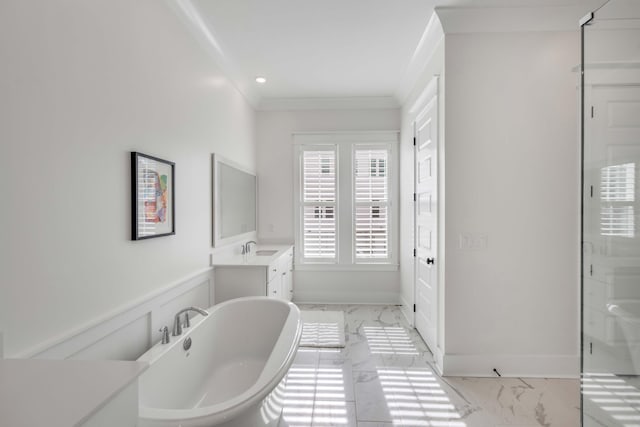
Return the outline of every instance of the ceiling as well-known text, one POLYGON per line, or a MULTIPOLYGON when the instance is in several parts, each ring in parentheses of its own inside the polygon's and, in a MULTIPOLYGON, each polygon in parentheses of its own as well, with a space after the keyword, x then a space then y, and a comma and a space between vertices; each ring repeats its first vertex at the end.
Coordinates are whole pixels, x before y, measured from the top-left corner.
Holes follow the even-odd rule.
POLYGON ((320 98, 389 97, 399 103, 398 91, 408 73, 410 65, 436 6, 450 8, 529 8, 546 8, 551 12, 568 7, 578 8, 576 20, 606 0, 348 0, 268 0, 176 0, 177 9, 182 12, 191 28, 207 46, 223 70, 250 102, 257 107, 269 100, 288 98, 320 98), (268 81, 263 84, 255 83, 256 76, 264 76, 268 81))

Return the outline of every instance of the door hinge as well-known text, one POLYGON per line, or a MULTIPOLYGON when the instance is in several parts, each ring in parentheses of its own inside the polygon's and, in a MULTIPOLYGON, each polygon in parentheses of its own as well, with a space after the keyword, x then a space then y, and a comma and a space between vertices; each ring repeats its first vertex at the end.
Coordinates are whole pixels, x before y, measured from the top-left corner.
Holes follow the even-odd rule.
POLYGON ((416 250, 414 247, 413 252, 413 256, 416 257, 416 250))
POLYGON ((593 276, 593 266, 594 265, 590 264, 590 276, 593 276))
POLYGON ((416 310, 416 304, 413 304, 413 311, 415 314, 416 310))
POLYGON ((591 118, 594 118, 594 106, 591 106, 591 118))
POLYGON ((416 146, 416 137, 414 137, 413 140, 413 145, 416 146))
POLYGON ((589 344, 589 354, 593 354, 593 344, 591 341, 589 344))
POLYGON ((415 202, 417 201, 417 197, 415 191, 413 194, 413 201, 415 202))

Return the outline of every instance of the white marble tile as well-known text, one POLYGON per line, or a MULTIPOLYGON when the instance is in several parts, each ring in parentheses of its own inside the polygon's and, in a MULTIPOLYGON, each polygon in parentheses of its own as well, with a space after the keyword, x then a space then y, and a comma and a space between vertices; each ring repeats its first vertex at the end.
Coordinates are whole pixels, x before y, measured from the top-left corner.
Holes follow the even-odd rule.
POLYGON ((287 384, 290 401, 283 410, 281 427, 289 427, 319 425, 344 425, 362 427, 419 426, 452 427, 577 427, 579 423, 579 398, 577 381, 536 379, 526 380, 510 378, 440 378, 433 370, 433 356, 417 332, 408 326, 398 306, 344 305, 305 305, 304 309, 344 311, 346 344, 344 349, 317 349, 299 354, 292 369, 297 369, 287 384))
POLYGON ((331 310, 327 304, 297 304, 298 308, 301 310, 321 310, 319 311, 331 310))
POLYGON ((344 359, 322 360, 321 358, 318 368, 318 380, 320 383, 316 391, 316 400, 340 400, 348 402, 355 402, 353 376, 351 362, 349 359, 344 359), (320 388, 324 386, 331 387, 327 389, 320 388))
MULTIPOLYGON (((319 353, 320 360, 345 360, 347 359, 345 347, 341 348, 324 348, 318 349, 319 353)), ((347 344, 348 347, 348 342, 347 344)))
POLYGON ((300 366, 317 366, 319 362, 320 356, 320 350, 313 348, 299 347, 296 356, 294 360, 293 365, 300 366))
POLYGON ((630 425, 640 426, 640 376, 623 376, 596 374, 584 375, 582 384, 584 397, 585 426, 626 427, 630 425))
POLYGON ((346 407, 349 402, 353 407, 353 425, 355 425, 355 415, 353 383, 350 361, 346 360, 325 360, 317 366, 309 365, 292 365, 286 377, 283 401, 282 426, 312 425, 314 414, 314 409, 320 402, 324 402, 318 408, 327 408, 331 409, 323 419, 321 410, 318 415, 323 422, 331 418, 338 419, 339 408, 346 407))
POLYGON ((390 408, 394 419, 401 418, 403 425, 413 426, 432 425, 442 425, 452 427, 466 427, 464 420, 470 415, 479 411, 479 407, 474 407, 451 388, 429 368, 386 368, 378 371, 387 403, 390 408))
POLYGON ((312 427, 331 426, 357 427, 355 406, 355 402, 333 401, 329 401, 317 400, 314 405, 312 421, 312 427))
POLYGON ((291 373, 288 375, 282 402, 283 407, 279 427, 310 427, 312 418, 313 408, 315 397, 315 389, 307 386, 295 380, 300 377, 296 375, 290 378, 291 373))
POLYGON ((350 344, 345 350, 345 357, 351 360, 353 371, 367 371, 374 370, 385 365, 381 354, 371 354, 369 344, 365 341, 350 344))
POLYGON ((385 365, 382 355, 373 355, 369 358, 364 358, 360 356, 359 352, 356 352, 356 356, 353 362, 353 371, 374 371, 385 366, 385 365))
POLYGON ((613 425, 609 423, 607 424, 601 419, 602 414, 597 414, 593 413, 591 409, 585 407, 585 415, 583 421, 583 427, 610 427, 613 425))
POLYGON ((390 407, 387 404, 387 399, 393 398, 393 394, 384 391, 377 371, 354 371, 354 385, 356 404, 357 421, 382 422, 394 422, 398 423, 402 420, 400 416, 393 417, 390 407))
POLYGON ((580 417, 579 404, 579 392, 576 380, 558 380, 532 379, 524 380, 516 378, 447 378, 446 381, 454 388, 469 402, 473 405, 483 409, 477 413, 470 415, 467 420, 467 427, 480 426, 488 422, 498 426, 518 426, 539 425, 549 427, 567 427, 578 426, 580 417))
POLYGON ((313 410, 313 401, 299 400, 289 399, 285 404, 283 408, 282 415, 280 420, 279 427, 310 427, 311 425, 313 410))
POLYGON ((299 366, 293 365, 289 370, 285 379, 285 386, 283 394, 283 405, 285 409, 290 406, 298 408, 308 406, 312 407, 315 399, 316 386, 315 381, 317 367, 311 366, 299 366))
POLYGON ((511 424, 495 424, 495 427, 540 427, 540 424, 529 424, 525 425, 517 424, 519 425, 511 424))
POLYGON ((420 351, 416 349, 414 352, 398 352, 394 354, 384 354, 380 356, 385 367, 411 368, 427 368, 432 369, 434 361, 430 352, 426 351, 420 351))
POLYGON ((352 319, 355 321, 376 321, 382 324, 391 325, 399 324, 400 322, 404 321, 404 317, 400 311, 398 306, 359 305, 355 305, 351 306, 346 306, 345 314, 348 319, 352 319))
POLYGON ((395 425, 391 423, 378 422, 358 422, 356 427, 392 427, 395 425))

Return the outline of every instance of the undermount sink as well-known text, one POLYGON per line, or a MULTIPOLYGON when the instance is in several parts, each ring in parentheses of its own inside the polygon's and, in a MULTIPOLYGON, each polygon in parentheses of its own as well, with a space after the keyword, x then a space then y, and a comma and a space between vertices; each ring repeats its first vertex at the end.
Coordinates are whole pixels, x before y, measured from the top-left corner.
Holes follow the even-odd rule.
POLYGON ((279 251, 277 250, 257 250, 255 254, 257 255, 255 256, 269 256, 273 255, 279 251))

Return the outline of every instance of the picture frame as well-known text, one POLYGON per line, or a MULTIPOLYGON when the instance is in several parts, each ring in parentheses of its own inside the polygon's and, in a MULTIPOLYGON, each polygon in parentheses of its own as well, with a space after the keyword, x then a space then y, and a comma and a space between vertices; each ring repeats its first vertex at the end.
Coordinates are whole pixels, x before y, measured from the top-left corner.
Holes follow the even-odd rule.
POLYGON ((132 218, 131 239, 135 241, 171 235, 175 235, 175 163, 173 162, 138 152, 131 152, 132 212, 132 218))

